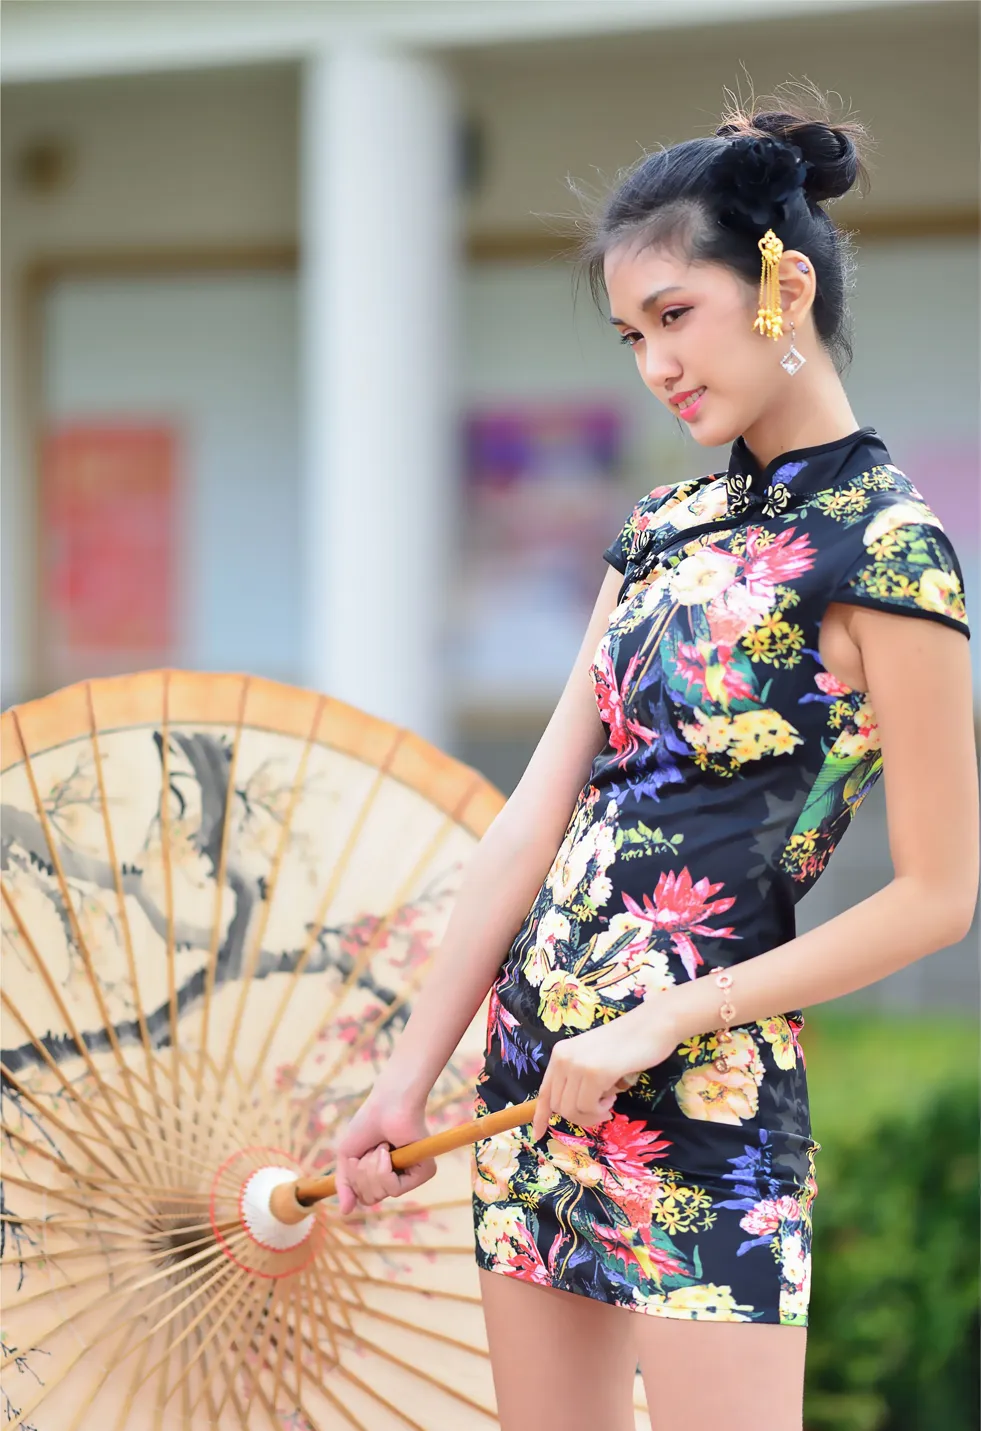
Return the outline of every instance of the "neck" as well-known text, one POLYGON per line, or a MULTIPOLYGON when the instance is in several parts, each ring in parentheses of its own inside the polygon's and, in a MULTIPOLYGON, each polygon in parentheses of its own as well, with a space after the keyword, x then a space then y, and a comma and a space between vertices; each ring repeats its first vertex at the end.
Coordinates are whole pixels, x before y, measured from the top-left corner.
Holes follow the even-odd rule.
POLYGON ((834 441, 853 433, 859 426, 836 371, 827 354, 808 354, 807 379, 801 383, 804 372, 787 379, 787 390, 781 393, 779 402, 772 404, 743 434, 745 443, 762 468, 785 452, 834 441))

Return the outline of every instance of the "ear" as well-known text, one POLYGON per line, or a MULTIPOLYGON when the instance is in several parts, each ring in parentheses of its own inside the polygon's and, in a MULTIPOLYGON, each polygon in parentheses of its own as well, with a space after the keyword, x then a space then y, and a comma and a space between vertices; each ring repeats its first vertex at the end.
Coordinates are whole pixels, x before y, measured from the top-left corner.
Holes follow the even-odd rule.
POLYGON ((793 319, 796 325, 800 326, 812 307, 816 291, 816 283, 813 264, 807 255, 797 250, 785 250, 781 257, 778 272, 783 313, 786 321, 793 319))

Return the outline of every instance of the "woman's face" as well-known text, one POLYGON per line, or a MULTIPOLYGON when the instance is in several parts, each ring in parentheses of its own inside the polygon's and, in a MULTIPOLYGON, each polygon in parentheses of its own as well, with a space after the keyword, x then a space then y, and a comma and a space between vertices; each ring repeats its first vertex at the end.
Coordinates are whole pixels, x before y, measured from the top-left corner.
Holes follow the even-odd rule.
POLYGON ((688 423, 695 441, 704 446, 726 446, 755 427, 767 411, 787 395, 787 375, 778 362, 789 347, 789 336, 775 342, 753 330, 759 294, 730 270, 716 263, 691 263, 670 250, 637 247, 635 242, 621 244, 607 253, 604 271, 612 321, 634 351, 637 368, 646 386, 671 414, 688 423), (691 393, 702 392, 690 402, 691 393))

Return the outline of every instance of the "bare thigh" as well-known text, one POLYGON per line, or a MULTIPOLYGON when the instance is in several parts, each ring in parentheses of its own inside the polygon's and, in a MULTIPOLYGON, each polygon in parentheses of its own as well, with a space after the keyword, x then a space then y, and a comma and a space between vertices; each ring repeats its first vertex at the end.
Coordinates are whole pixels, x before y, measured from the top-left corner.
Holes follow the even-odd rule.
MULTIPOLYGON (((634 1431, 633 1390, 638 1350, 631 1332, 635 1313, 571 1293, 528 1283, 480 1268, 480 1284, 500 1421, 502 1431, 634 1431)), ((725 1431, 736 1431, 727 1421, 725 1431)))
POLYGON ((806 1340, 806 1328, 779 1325, 681 1320, 631 1313, 637 1356, 641 1367, 653 1431, 677 1431, 684 1427, 724 1426, 725 1431, 801 1431, 806 1340))

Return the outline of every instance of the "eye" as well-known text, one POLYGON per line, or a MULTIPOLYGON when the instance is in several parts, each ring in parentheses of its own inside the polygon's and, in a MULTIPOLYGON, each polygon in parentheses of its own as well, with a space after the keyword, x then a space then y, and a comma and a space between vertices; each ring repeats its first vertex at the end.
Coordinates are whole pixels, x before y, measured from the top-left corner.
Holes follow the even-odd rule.
POLYGON ((675 321, 682 315, 690 311, 690 307, 683 306, 665 310, 661 316, 662 326, 670 326, 668 319, 675 321))
POLYGON ((619 339, 619 343, 635 347, 637 342, 642 341, 642 335, 634 332, 629 332, 621 335, 619 339))

